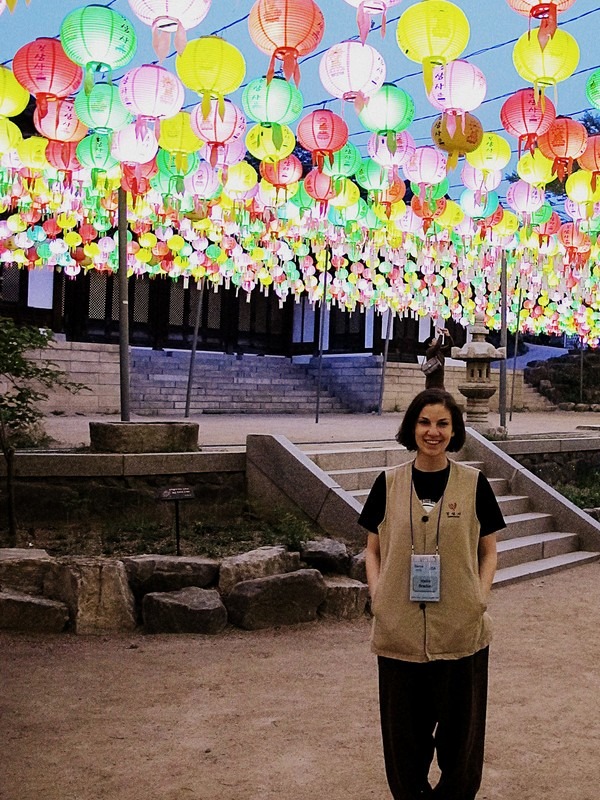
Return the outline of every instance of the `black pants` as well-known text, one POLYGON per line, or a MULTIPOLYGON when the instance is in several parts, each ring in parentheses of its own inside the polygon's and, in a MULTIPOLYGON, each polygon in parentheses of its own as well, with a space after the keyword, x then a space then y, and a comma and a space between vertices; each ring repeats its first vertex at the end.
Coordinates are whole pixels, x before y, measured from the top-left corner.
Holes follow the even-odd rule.
POLYGON ((463 659, 416 663, 378 657, 380 712, 384 755, 387 778, 394 800, 422 800, 428 798, 439 800, 474 800, 481 782, 483 763, 486 715, 489 647, 463 659), (440 781, 434 789, 429 786, 428 775, 435 750, 441 774, 440 781))

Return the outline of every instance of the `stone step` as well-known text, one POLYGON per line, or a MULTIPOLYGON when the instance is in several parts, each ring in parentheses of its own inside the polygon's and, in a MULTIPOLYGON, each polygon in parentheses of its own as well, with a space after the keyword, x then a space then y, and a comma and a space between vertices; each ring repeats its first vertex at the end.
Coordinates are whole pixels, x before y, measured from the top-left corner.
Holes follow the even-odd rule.
POLYGON ((531 503, 530 498, 526 495, 511 495, 507 494, 505 495, 497 496, 498 503, 504 517, 527 512, 531 510, 531 503))
POLYGON ((510 488, 509 485, 508 480, 504 478, 497 478, 488 476, 488 481, 496 497, 499 497, 508 493, 510 488))
POLYGON ((549 532, 498 542, 498 569, 507 568, 529 561, 535 561, 577 551, 579 546, 579 537, 576 533, 549 532))
POLYGON ((403 447, 399 445, 387 448, 377 447, 378 448, 358 447, 353 446, 348 449, 324 450, 303 448, 303 452, 318 466, 323 470, 327 472, 338 469, 356 469, 377 467, 381 470, 404 462, 413 456, 403 447))
POLYGON ((518 538, 551 531, 553 523, 553 518, 551 514, 547 513, 532 511, 522 513, 505 516, 506 529, 498 532, 498 540, 503 541, 507 539, 518 538))
POLYGON ((516 582, 546 575, 561 570, 600 560, 600 552, 577 551, 564 554, 499 569, 494 577, 494 586, 508 585, 516 582))

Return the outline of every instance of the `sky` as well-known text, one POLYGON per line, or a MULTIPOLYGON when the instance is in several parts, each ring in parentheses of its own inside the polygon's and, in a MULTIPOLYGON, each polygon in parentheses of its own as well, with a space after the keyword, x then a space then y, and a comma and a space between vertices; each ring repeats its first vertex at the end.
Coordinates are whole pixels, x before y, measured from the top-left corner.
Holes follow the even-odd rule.
MULTIPOLYGON (((487 80, 486 100, 474 113, 481 121, 485 130, 504 134, 516 153, 517 140, 505 134, 500 122, 500 109, 504 100, 518 89, 528 86, 515 70, 512 60, 514 42, 528 29, 528 19, 513 11, 506 0, 456 0, 470 21, 470 40, 461 57, 470 61, 482 70, 487 80)), ((336 42, 357 37, 356 8, 343 0, 321 0, 317 3, 325 16, 325 34, 317 50, 300 61, 301 79, 299 87, 304 97, 306 112, 324 106, 343 116, 350 128, 351 139, 365 157, 369 133, 363 130, 352 106, 330 96, 319 81, 318 69, 323 53, 336 42)), ((557 113, 577 118, 591 109, 585 93, 586 79, 600 64, 600 51, 597 45, 600 32, 600 4, 595 0, 577 0, 570 8, 558 16, 559 26, 575 38, 580 48, 580 62, 573 76, 558 86, 557 113)), ((406 8, 421 0, 404 0, 389 10, 386 35, 381 37, 380 16, 375 17, 367 42, 381 53, 386 63, 386 78, 410 93, 416 105, 415 119, 409 129, 418 145, 431 144, 430 128, 438 113, 426 99, 420 66, 403 56, 396 42, 397 21, 406 8)), ((57 36, 63 19, 69 12, 87 4, 78 0, 31 0, 28 6, 24 0, 18 0, 14 14, 6 10, 0 15, 0 63, 9 66, 16 49, 39 36, 57 36)), ((265 74, 269 58, 254 46, 248 34, 248 14, 252 5, 251 0, 212 0, 211 8, 201 24, 188 32, 188 39, 213 34, 218 34, 241 50, 246 60, 247 72, 242 88, 228 97, 240 106, 243 86, 250 80, 265 74)), ((100 0, 95 4, 109 6, 132 20, 138 35, 138 49, 131 63, 117 74, 117 79, 128 68, 157 61, 151 43, 151 29, 136 18, 126 0, 100 0)), ((459 167, 450 177, 450 195, 457 200, 460 193, 459 167)), ((188 90, 185 109, 190 110, 200 99, 188 90)), ((173 51, 162 64, 175 72, 175 59, 173 51)), ((516 165, 516 154, 508 170, 516 165)))

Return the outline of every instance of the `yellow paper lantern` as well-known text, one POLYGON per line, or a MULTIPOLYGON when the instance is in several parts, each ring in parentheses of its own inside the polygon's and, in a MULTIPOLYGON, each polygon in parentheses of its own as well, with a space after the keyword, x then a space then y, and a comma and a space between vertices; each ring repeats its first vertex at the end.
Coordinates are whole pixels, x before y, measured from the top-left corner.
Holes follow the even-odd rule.
POLYGON ((582 169, 570 175, 567 179, 565 185, 565 191, 568 197, 575 202, 583 204, 595 203, 600 201, 600 182, 595 182, 593 173, 582 169))
POLYGON ((547 87, 555 86, 560 82, 570 77, 577 67, 580 55, 579 47, 574 37, 562 29, 558 29, 542 49, 536 31, 527 32, 522 35, 513 48, 513 62, 516 70, 523 79, 533 84, 536 95, 542 94, 547 87))
POLYGON ((48 139, 37 136, 33 136, 26 139, 22 140, 17 147, 17 152, 20 159, 24 166, 32 169, 36 169, 40 170, 49 169, 50 165, 45 157, 45 153, 48 143, 48 139))
POLYGON ((452 60, 458 59, 469 41, 470 29, 467 17, 460 8, 447 0, 422 0, 408 8, 401 16, 397 28, 397 43, 402 52, 411 60, 422 64, 425 85, 427 93, 431 92, 433 70, 435 66, 443 65, 452 60))
POLYGON ((159 143, 160 147, 169 152, 175 154, 190 154, 200 149, 204 143, 196 135, 192 129, 190 119, 190 113, 181 111, 174 116, 161 121, 159 143))
POLYGON ((466 160, 472 166, 485 172, 489 172, 503 169, 509 163, 511 156, 511 151, 510 144, 502 137, 496 133, 486 132, 483 136, 481 143, 477 149, 470 153, 466 153, 466 160))
POLYGON ((528 152, 524 153, 517 162, 517 172, 520 178, 530 184, 536 186, 543 186, 555 179, 556 175, 553 165, 553 161, 545 157, 539 149, 535 149, 532 153, 528 152))
POLYGON ((9 151, 17 148, 23 139, 22 134, 17 125, 8 119, 0 116, 0 154, 8 153, 9 151))
POLYGON ((229 167, 227 171, 227 178, 223 185, 225 193, 231 196, 235 194, 243 194, 253 188, 258 183, 258 178, 256 170, 246 161, 243 161, 238 164, 229 167))
POLYGON ((246 136, 246 149, 259 160, 272 163, 283 160, 292 153, 296 144, 296 139, 291 129, 285 125, 277 125, 275 126, 258 124, 251 127, 246 136))
POLYGON ((216 36, 205 36, 188 42, 182 54, 176 57, 176 71, 183 84, 202 97, 202 111, 205 118, 209 115, 211 98, 218 98, 222 105, 224 95, 232 93, 241 85, 246 73, 246 66, 243 54, 235 46, 216 36))
POLYGON ((19 114, 24 111, 30 99, 30 93, 19 83, 10 69, 0 65, 0 116, 11 117, 19 114))
POLYGON ((330 205, 336 208, 347 208, 358 202, 360 195, 360 189, 354 182, 347 178, 341 178, 336 183, 337 194, 329 202, 330 205))
POLYGON ((517 216, 512 212, 504 208, 501 220, 497 224, 493 226, 493 229, 498 236, 503 237, 513 236, 518 229, 520 224, 517 216))
POLYGON ((463 221, 465 214, 463 210, 458 203, 452 200, 447 200, 446 206, 440 215, 435 220, 436 223, 443 228, 452 229, 463 221))

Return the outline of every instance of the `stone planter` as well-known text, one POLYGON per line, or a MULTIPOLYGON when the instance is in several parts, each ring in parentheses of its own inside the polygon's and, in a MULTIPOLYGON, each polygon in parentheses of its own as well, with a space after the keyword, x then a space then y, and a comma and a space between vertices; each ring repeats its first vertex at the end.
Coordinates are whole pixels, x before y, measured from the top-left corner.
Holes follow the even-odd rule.
POLYGON ((194 422, 119 422, 89 422, 91 450, 98 452, 123 453, 156 453, 179 452, 194 452, 198 450, 198 442, 199 424, 194 422))

